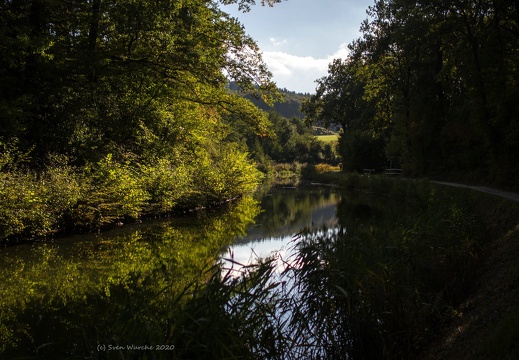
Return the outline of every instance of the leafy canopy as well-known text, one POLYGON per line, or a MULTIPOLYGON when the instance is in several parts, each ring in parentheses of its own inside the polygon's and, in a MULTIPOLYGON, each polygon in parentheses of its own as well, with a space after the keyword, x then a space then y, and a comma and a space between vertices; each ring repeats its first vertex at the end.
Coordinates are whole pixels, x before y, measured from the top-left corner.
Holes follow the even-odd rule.
MULTIPOLYGON (((197 120, 207 123, 218 118, 220 112, 240 108, 238 96, 230 96, 225 87, 229 80, 236 81, 242 89, 269 98, 277 97, 277 89, 253 39, 248 36, 240 23, 219 8, 219 4, 237 3, 244 11, 255 2, 247 0, 224 1, 187 0, 142 1, 128 0, 57 1, 46 0, 2 0, 0 4, 0 115, 2 123, 0 138, 8 142, 16 138, 23 149, 33 148, 40 158, 50 153, 67 153, 81 160, 88 159, 97 160, 105 154, 129 151, 141 155, 140 139, 144 136, 163 138, 162 133, 175 132, 163 117, 171 107, 198 107, 204 117, 197 120)), ((258 111, 254 118, 254 128, 263 129, 265 118, 258 111)), ((188 115, 177 114, 176 126, 192 123, 188 115)), ((263 4, 273 5, 276 1, 264 1, 263 4)))

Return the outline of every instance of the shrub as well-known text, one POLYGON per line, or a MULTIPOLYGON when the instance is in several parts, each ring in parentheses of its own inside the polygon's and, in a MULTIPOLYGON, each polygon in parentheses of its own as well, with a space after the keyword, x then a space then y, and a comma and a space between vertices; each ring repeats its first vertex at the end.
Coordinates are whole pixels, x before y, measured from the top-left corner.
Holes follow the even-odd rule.
POLYGON ((141 175, 137 170, 128 163, 121 164, 113 160, 110 154, 95 165, 86 168, 86 176, 87 180, 85 186, 87 196, 81 200, 74 212, 75 219, 78 224, 85 225, 94 225, 98 226, 112 222, 125 217, 138 218, 143 211, 147 200, 149 199, 149 195, 142 186, 141 175))
POLYGON ((168 159, 159 159, 149 165, 139 165, 135 160, 118 162, 110 154, 95 164, 89 164, 83 168, 78 168, 68 165, 68 158, 56 156, 49 161, 49 165, 38 173, 25 170, 21 170, 17 163, 21 157, 12 152, 5 151, 0 157, 0 218, 0 241, 12 237, 39 237, 54 233, 66 227, 85 226, 99 227, 126 218, 137 218, 145 212, 156 213, 170 212, 177 207, 194 207, 216 202, 251 192, 258 186, 261 174, 247 156, 235 146, 230 144, 219 147, 218 151, 210 152, 202 148, 191 163, 177 163, 168 159))
POLYGON ((65 226, 68 221, 73 217, 74 210, 80 200, 86 196, 85 185, 88 182, 79 170, 68 165, 59 164, 51 166, 43 172, 41 179, 42 191, 46 194, 45 199, 49 209, 54 215, 58 221, 58 226, 65 226))
POLYGON ((247 154, 240 151, 234 146, 230 144, 226 144, 216 149, 212 149, 211 153, 201 152, 198 156, 195 164, 196 170, 195 188, 199 189, 199 193, 197 197, 196 202, 202 205, 219 200, 231 198, 251 192, 258 186, 262 175, 252 162, 249 161, 247 154))
POLYGON ((144 190, 150 195, 149 203, 147 206, 147 211, 158 212, 168 212, 173 210, 176 205, 188 198, 190 191, 192 191, 191 173, 188 167, 184 164, 176 165, 167 159, 160 159, 151 165, 141 165, 140 170, 142 173, 144 190))
POLYGON ((84 195, 83 186, 84 179, 81 178, 77 170, 66 164, 67 159, 51 159, 51 165, 39 174, 26 170, 20 169, 19 162, 7 151, 2 156, 1 166, 4 171, 0 173, 0 239, 16 236, 32 237, 37 236, 45 236, 57 231, 63 226, 65 219, 69 219, 77 202, 84 195))
POLYGON ((12 236, 21 234, 28 237, 37 236, 43 236, 52 232, 57 220, 55 215, 48 203, 48 193, 41 181, 38 180, 34 174, 28 172, 15 171, 7 173, 0 173, 0 238, 4 239, 12 236))

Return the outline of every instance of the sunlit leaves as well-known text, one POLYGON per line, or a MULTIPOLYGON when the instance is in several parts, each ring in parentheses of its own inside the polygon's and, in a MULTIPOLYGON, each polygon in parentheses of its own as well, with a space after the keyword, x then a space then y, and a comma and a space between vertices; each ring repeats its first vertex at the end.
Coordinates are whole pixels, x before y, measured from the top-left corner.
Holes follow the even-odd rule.
MULTIPOLYGON (((56 230, 66 219, 85 226, 99 226, 126 217, 137 217, 148 211, 170 211, 179 206, 200 206, 218 196, 233 197, 252 190, 259 177, 241 144, 236 146, 228 135, 232 126, 243 125, 259 136, 269 135, 269 124, 265 114, 238 95, 229 93, 226 87, 228 80, 237 80, 245 91, 272 98, 277 92, 256 44, 237 21, 221 10, 217 1, 192 0, 138 1, 127 0, 61 1, 27 1, 1 1, 0 62, 0 114, 0 141, 16 144, 19 153, 32 155, 27 164, 35 173, 8 172, 16 160, 6 153, 6 191, 2 204, 8 225, 3 235, 44 235, 56 230), (17 187, 37 187, 34 197, 11 196, 6 192, 17 187), (42 211, 23 210, 17 218, 13 209, 26 209, 27 204, 41 204, 42 211), (61 203, 49 195, 48 189, 63 189, 61 203), (196 188, 195 178, 206 176, 199 169, 206 171, 208 184, 199 183, 204 189, 196 188), (47 159, 62 156, 65 162, 56 167, 47 159), (69 186, 61 186, 67 173, 71 180, 69 186), (46 212, 51 203, 56 205, 57 212, 46 212), (49 178, 41 174, 48 170, 49 178), (46 181, 38 186, 40 178, 46 181)), ((251 5, 254 1, 240 1, 251 5)))
MULTIPOLYGON (((97 161, 107 154, 127 150, 141 155, 144 151, 139 146, 139 133, 145 128, 147 138, 162 137, 157 131, 164 128, 157 113, 165 111, 181 102, 212 104, 216 112, 220 111, 218 105, 228 97, 225 87, 228 80, 236 80, 244 90, 271 98, 277 94, 277 89, 270 79, 271 75, 263 61, 256 43, 247 35, 241 25, 218 7, 218 2, 197 0, 139 1, 96 0, 92 2, 23 1, 2 3, 2 22, 7 25, 0 34, 2 38, 2 93, 8 94, 0 107, 2 117, 6 124, 0 131, 0 137, 21 139, 20 145, 25 149, 35 144, 35 152, 43 157, 50 152, 73 154, 78 157, 78 162, 97 161)), ((201 112, 198 122, 211 121, 215 119, 206 119, 201 112)), ((182 121, 177 116, 176 125, 182 127, 182 121)), ((249 4, 254 2, 243 1, 239 4, 249 4)))

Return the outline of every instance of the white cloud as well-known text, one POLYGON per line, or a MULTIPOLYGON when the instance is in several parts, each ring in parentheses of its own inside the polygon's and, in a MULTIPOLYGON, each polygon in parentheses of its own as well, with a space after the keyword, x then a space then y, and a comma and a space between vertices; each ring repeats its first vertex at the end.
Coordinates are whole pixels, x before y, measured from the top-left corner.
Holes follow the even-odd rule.
POLYGON ((327 75, 328 69, 328 65, 335 59, 339 58, 343 59, 347 57, 349 53, 346 44, 341 44, 339 48, 335 53, 324 58, 319 59, 309 56, 298 56, 279 51, 267 51, 263 53, 263 58, 269 69, 273 75, 273 79, 279 87, 298 92, 307 92, 311 93, 315 91, 315 80, 327 75))
POLYGON ((344 59, 349 56, 350 50, 349 52, 348 45, 349 44, 344 43, 340 45, 338 50, 332 55, 327 58, 330 59, 330 63, 333 59, 341 58, 339 59, 344 59))
POLYGON ((280 47, 289 43, 288 42, 286 39, 280 40, 272 37, 270 38, 269 39, 270 43, 276 47, 280 47))

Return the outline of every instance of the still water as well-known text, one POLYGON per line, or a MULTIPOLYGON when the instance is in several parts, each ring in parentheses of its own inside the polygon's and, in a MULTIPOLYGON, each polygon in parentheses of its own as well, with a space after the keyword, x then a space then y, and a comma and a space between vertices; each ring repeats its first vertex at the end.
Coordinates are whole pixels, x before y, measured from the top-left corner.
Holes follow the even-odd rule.
POLYGON ((232 266, 232 261, 236 264, 251 265, 262 259, 272 256, 277 256, 288 259, 290 250, 294 247, 296 241, 295 236, 303 231, 317 232, 323 229, 333 229, 338 226, 337 207, 340 197, 339 193, 333 189, 321 187, 299 188, 284 187, 273 189, 261 198, 261 211, 252 223, 247 227, 245 235, 238 237, 232 244, 223 258, 233 260, 225 262, 226 267, 232 266))
POLYGON ((152 347, 162 346, 160 356, 155 352, 150 358, 161 358, 168 350, 172 353, 165 358, 174 358, 175 343, 182 341, 175 338, 177 321, 185 321, 179 311, 193 293, 205 283, 224 258, 232 258, 235 263, 248 264, 273 253, 286 251, 296 234, 304 229, 309 230, 337 226, 336 208, 341 196, 330 188, 311 187, 306 189, 284 188, 272 189, 258 201, 251 198, 244 198, 217 212, 192 213, 180 218, 155 220, 139 224, 130 224, 105 232, 53 239, 42 243, 20 245, 0 249, 0 358, 35 358, 46 359, 75 358, 138 358, 152 347))

